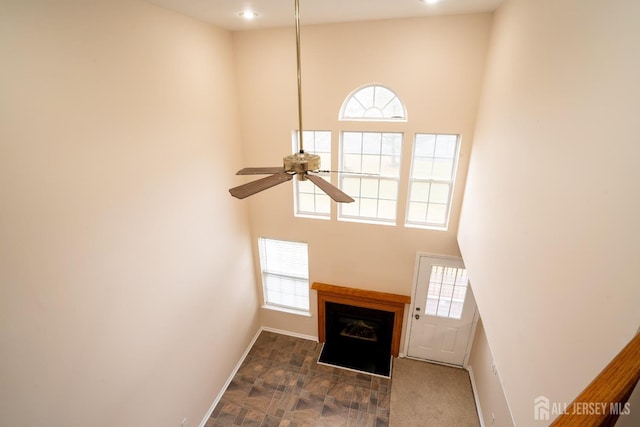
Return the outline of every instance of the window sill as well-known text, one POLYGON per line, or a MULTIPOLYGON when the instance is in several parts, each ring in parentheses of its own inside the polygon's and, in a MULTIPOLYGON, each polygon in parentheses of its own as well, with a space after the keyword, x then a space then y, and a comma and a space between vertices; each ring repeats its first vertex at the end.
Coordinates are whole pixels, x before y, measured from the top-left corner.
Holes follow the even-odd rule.
POLYGON ((338 216, 338 221, 367 224, 376 225, 390 226, 394 227, 397 225, 395 221, 394 222, 388 221, 379 221, 370 219, 353 217, 338 216))
POLYGON ((428 230, 441 231, 448 231, 448 226, 426 225, 424 224, 406 223, 403 225, 407 228, 415 228, 428 230))
POLYGON ((311 313, 309 311, 299 310, 283 307, 264 304, 266 305, 262 305, 263 310, 264 309, 282 312, 306 317, 311 317, 311 313))
POLYGON ((301 218, 315 219, 324 220, 329 220, 331 219, 330 215, 315 215, 311 213, 294 213, 294 217, 301 218))

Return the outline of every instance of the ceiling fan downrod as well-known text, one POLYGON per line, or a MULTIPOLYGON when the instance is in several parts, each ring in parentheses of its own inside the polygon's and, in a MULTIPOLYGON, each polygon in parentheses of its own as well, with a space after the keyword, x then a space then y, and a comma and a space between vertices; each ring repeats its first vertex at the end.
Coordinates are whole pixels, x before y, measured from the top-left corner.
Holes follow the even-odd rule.
POLYGON ((299 0, 295 0, 295 15, 296 37, 296 48, 297 70, 297 86, 298 108, 298 129, 299 151, 300 154, 304 154, 303 132, 302 117, 302 90, 301 67, 301 60, 300 23, 299 0))

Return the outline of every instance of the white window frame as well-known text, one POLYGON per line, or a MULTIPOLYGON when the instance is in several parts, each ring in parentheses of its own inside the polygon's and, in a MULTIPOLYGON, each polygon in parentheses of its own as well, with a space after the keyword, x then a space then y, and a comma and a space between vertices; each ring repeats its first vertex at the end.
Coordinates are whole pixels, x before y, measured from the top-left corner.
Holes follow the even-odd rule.
POLYGON ((399 96, 393 91, 387 87, 379 84, 368 84, 358 88, 349 94, 345 99, 339 111, 339 120, 344 121, 407 122, 407 114, 406 109, 399 96), (351 103, 362 109, 362 112, 357 115, 349 113, 351 103))
POLYGON ((308 247, 306 243, 259 237, 258 242, 264 303, 263 308, 301 315, 310 316, 308 253, 308 247))
MULTIPOLYGON (((340 147, 339 151, 340 159, 340 172, 339 176, 340 188, 348 194, 350 193, 348 186, 344 184, 347 179, 364 180, 378 180, 378 192, 377 197, 363 197, 359 190, 357 194, 351 192, 350 196, 354 198, 355 202, 351 203, 347 206, 340 204, 338 212, 338 220, 345 221, 366 223, 395 226, 397 224, 398 204, 400 189, 401 167, 402 169, 402 147, 404 139, 403 132, 359 131, 342 131, 340 135, 340 147), (382 157, 389 157, 388 153, 384 155, 382 143, 378 156, 380 157, 379 174, 367 175, 367 171, 362 169, 355 171, 347 171, 345 165, 345 156, 344 143, 344 136, 349 133, 358 133, 363 135, 363 140, 365 134, 373 134, 380 135, 383 140, 385 134, 396 135, 400 135, 400 141, 399 152, 394 153, 393 157, 397 157, 399 163, 397 176, 389 175, 385 175, 382 170, 382 157), (379 214, 379 202, 387 200, 391 200, 395 203, 394 218, 386 218, 379 216, 366 216, 361 214, 361 202, 363 198, 371 200, 376 200, 377 207, 376 208, 379 214), (380 183, 391 183, 395 184, 395 200, 391 199, 384 199, 380 197, 380 183), (347 211, 358 208, 358 214, 349 214, 347 211)), ((374 156, 373 153, 365 154, 364 145, 360 154, 363 158, 366 155, 374 156)))
MULTIPOLYGON (((298 175, 294 179, 293 192, 294 190, 294 216, 297 217, 327 220, 331 220, 331 198, 323 191, 309 180, 301 182, 298 175), (302 194, 300 190, 301 185, 311 189, 307 194, 312 194, 314 206, 314 210, 302 210, 300 199, 302 194), (318 208, 318 204, 325 202, 328 207, 328 212, 318 208)), ((331 170, 331 143, 332 131, 310 130, 303 130, 305 152, 312 154, 317 154, 321 156, 321 169, 326 170, 331 170), (328 134, 329 142, 328 150, 319 150, 316 144, 317 138, 321 134, 328 134)), ((299 131, 295 129, 292 133, 292 141, 294 153, 299 149, 298 137, 299 131)), ((322 172, 315 174, 331 183, 331 177, 330 173, 322 172)))
MULTIPOLYGON (((405 227, 431 229, 444 231, 448 230, 456 178, 459 160, 461 144, 461 136, 458 134, 415 132, 411 160, 411 168, 409 176, 405 220, 405 227), (429 177, 431 178, 415 177, 416 157, 430 158, 427 156, 417 156, 417 142, 418 137, 423 135, 430 136, 434 136, 436 139, 441 136, 456 137, 456 143, 452 159, 453 162, 449 179, 429 177), (412 190, 415 183, 421 183, 428 184, 431 190, 431 184, 444 184, 449 186, 449 191, 448 198, 445 205, 446 210, 445 215, 444 222, 429 222, 427 217, 429 206, 429 202, 418 201, 412 198, 413 193, 412 190), (412 203, 426 203, 425 217, 424 221, 410 220, 411 209, 412 203)), ((434 155, 430 157, 435 160, 439 158, 434 151, 434 155)))

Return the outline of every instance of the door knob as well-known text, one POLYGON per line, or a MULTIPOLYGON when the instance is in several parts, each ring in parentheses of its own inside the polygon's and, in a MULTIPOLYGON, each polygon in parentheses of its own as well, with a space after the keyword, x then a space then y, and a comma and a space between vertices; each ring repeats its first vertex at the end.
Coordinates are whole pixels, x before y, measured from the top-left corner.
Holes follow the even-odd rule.
POLYGON ((416 318, 414 319, 419 319, 420 317, 419 313, 418 315, 417 313, 414 317, 416 318))

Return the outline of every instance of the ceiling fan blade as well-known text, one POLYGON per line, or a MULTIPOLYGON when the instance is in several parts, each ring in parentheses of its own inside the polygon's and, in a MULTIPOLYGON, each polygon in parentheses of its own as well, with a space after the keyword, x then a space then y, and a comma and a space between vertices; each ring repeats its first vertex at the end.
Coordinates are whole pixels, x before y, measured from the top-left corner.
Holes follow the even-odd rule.
POLYGON ((283 167, 249 167, 239 170, 235 175, 244 175, 265 174, 275 174, 280 173, 285 171, 283 167))
POLYGON ((338 202, 347 203, 354 202, 354 199, 330 183, 319 176, 315 175, 307 174, 307 178, 310 180, 335 201, 338 202))
POLYGON ((291 180, 293 176, 285 172, 281 172, 238 186, 230 189, 229 191, 231 195, 237 198, 242 199, 267 189, 284 182, 291 180))

